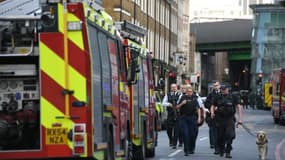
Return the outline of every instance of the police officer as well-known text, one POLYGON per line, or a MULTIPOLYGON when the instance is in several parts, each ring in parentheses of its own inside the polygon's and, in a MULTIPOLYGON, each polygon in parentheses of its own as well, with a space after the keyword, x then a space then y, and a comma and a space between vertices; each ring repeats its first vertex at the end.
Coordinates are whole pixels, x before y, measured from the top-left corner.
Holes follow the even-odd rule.
POLYGON ((232 148, 232 143, 235 137, 235 123, 236 121, 235 116, 236 108, 238 111, 238 124, 242 124, 242 107, 241 107, 239 98, 234 96, 230 94, 227 86, 222 86, 221 89, 221 93, 219 96, 215 97, 213 101, 213 105, 211 107, 211 118, 216 118, 216 122, 218 137, 218 143, 220 151, 220 156, 224 156, 224 152, 226 158, 232 158, 231 153, 230 155, 232 148))
MULTIPOLYGON (((215 123, 215 119, 211 119, 211 114, 207 112, 206 119, 209 129, 209 134, 210 148, 214 148, 214 154, 219 154, 219 150, 217 140, 217 128, 215 123)), ((213 84, 213 90, 208 95, 205 104, 205 106, 209 111, 211 107, 213 101, 216 96, 220 95, 220 84, 218 81, 213 84)))
POLYGON ((181 124, 183 131, 184 150, 185 156, 187 156, 194 153, 196 137, 197 132, 198 128, 198 123, 202 122, 201 121, 201 115, 198 102, 197 97, 193 92, 192 88, 186 88, 186 94, 181 97, 181 103, 177 105, 177 109, 181 110, 180 111, 181 124))
POLYGON ((167 108, 167 126, 166 126, 168 138, 169 138, 169 146, 175 148, 176 146, 178 134, 178 125, 176 125, 177 118, 177 114, 176 107, 177 101, 180 94, 177 89, 177 85, 175 84, 171 84, 170 89, 171 91, 164 96, 162 104, 167 108), (175 141, 176 139, 176 143, 175 141))

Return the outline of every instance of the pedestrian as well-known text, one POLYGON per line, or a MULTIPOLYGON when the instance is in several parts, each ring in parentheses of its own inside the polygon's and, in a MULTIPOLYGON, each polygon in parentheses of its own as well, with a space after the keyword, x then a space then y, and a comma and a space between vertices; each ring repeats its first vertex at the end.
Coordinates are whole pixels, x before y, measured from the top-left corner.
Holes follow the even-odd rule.
POLYGON ((232 147, 232 143, 235 138, 235 124, 236 120, 235 115, 237 109, 238 113, 238 123, 236 124, 242 124, 242 108, 240 104, 240 100, 239 97, 234 96, 230 94, 227 86, 222 86, 221 89, 221 93, 219 96, 215 97, 213 101, 213 105, 211 107, 211 118, 216 118, 216 121, 218 137, 219 152, 221 157, 223 157, 225 152, 225 157, 228 158, 232 158, 231 153, 232 147))
MULTIPOLYGON (((177 146, 182 147, 183 145, 183 130, 181 120, 181 115, 179 110, 177 110, 178 112, 179 113, 177 118, 178 122, 178 139, 179 145, 177 146)), ((182 96, 186 94, 186 88, 191 86, 189 85, 185 84, 187 85, 181 85, 180 89, 181 93, 178 99, 177 104, 181 103, 181 100, 182 96)), ((176 142, 177 144, 177 139, 176 142)))
POLYGON ((165 95, 162 102, 163 106, 167 109, 167 116, 166 129, 169 140, 169 146, 172 147, 176 147, 178 134, 177 123, 176 125, 177 118, 177 114, 176 107, 178 98, 180 94, 177 89, 177 84, 173 83, 170 87, 170 92, 165 95), (176 139, 176 144, 175 142, 176 139))
POLYGON ((249 100, 249 104, 252 109, 255 109, 256 101, 255 92, 254 91, 250 89, 248 100, 249 100))
POLYGON ((245 91, 242 95, 243 105, 243 109, 248 109, 249 104, 248 99, 248 93, 246 92, 245 91))
MULTIPOLYGON (((214 154, 219 154, 219 147, 217 141, 218 143, 217 131, 217 127, 215 122, 215 118, 212 119, 211 116, 210 112, 208 112, 206 115, 207 122, 209 129, 209 138, 210 148, 214 148, 214 154)), ((212 90, 208 95, 206 99, 205 106, 208 110, 210 110, 212 104, 215 97, 219 95, 220 95, 220 85, 219 81, 217 81, 213 84, 213 88, 212 90)))
POLYGON ((186 94, 181 97, 181 103, 177 105, 177 107, 180 111, 181 117, 181 125, 183 129, 183 133, 184 149, 185 156, 187 156, 190 154, 194 154, 196 135, 196 130, 198 129, 198 125, 201 121, 201 115, 198 102, 197 97, 193 92, 192 88, 188 87, 190 88, 186 88, 186 94))

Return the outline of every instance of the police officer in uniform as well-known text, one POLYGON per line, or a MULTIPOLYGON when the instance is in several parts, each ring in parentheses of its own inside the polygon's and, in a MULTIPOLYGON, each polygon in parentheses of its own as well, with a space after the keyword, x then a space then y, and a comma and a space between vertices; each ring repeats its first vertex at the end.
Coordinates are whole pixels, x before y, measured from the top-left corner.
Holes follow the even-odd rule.
MULTIPOLYGON (((219 154, 219 150, 217 140, 217 129, 215 121, 215 117, 214 119, 211 119, 211 114, 209 113, 206 114, 206 119, 209 129, 209 134, 210 148, 214 148, 214 154, 219 154)), ((208 95, 205 104, 205 106, 209 111, 211 107, 213 101, 216 96, 220 95, 220 84, 218 81, 213 84, 213 90, 208 95)))
POLYGON ((176 107, 178 98, 180 94, 177 89, 177 85, 175 84, 171 84, 170 89, 171 91, 167 94, 164 96, 162 104, 167 108, 167 126, 166 126, 168 138, 169 138, 169 143, 170 147, 176 148, 178 135, 178 125, 176 124, 177 120, 177 112, 176 107))
POLYGON ((180 111, 181 124, 183 131, 184 150, 185 156, 187 156, 194 153, 197 130, 198 130, 198 125, 201 121, 201 113, 199 108, 199 104, 197 100, 198 97, 194 94, 192 88, 186 88, 186 94, 181 97, 181 103, 177 105, 177 109, 181 110, 180 111))
POLYGON ((236 109, 238 112, 238 124, 242 124, 242 107, 241 107, 239 98, 234 96, 230 94, 227 86, 222 86, 221 89, 221 93, 219 96, 215 97, 213 101, 213 105, 211 107, 211 118, 215 117, 216 121, 217 130, 218 136, 218 140, 219 150, 220 156, 224 156, 224 152, 226 158, 232 158, 231 153, 230 155, 232 148, 232 143, 235 137, 235 124, 236 120, 235 115, 236 109))

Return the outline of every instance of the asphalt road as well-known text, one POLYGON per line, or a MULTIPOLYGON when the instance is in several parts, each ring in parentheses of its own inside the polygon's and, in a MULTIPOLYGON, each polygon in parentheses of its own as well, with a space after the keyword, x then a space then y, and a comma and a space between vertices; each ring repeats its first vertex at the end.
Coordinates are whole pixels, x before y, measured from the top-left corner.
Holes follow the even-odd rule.
MULTIPOLYGON (((256 142, 256 132, 260 130, 266 131, 269 140, 268 147, 268 160, 285 160, 285 126, 275 125, 271 116, 271 111, 257 110, 248 109, 244 111, 244 124, 254 135, 249 134, 245 129, 241 127, 236 129, 236 139, 234 140, 232 154, 234 160, 257 160, 258 158, 256 142)), ((187 157, 184 156, 183 148, 181 147, 173 149, 168 146, 168 139, 165 131, 160 131, 158 135, 158 145, 156 149, 156 156, 150 160, 184 160, 188 159, 195 160, 210 160, 225 159, 227 158, 222 158, 218 155, 213 154, 214 150, 209 148, 208 129, 207 123, 199 128, 199 133, 196 144, 196 150, 194 154, 187 157)))

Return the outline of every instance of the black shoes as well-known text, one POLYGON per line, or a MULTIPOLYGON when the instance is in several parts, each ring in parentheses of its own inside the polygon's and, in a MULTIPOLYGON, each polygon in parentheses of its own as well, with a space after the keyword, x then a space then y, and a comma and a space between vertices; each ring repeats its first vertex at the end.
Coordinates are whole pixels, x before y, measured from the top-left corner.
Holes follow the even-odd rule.
POLYGON ((224 156, 224 152, 221 152, 219 153, 221 158, 222 157, 224 156))
POLYGON ((213 149, 214 147, 214 145, 210 145, 210 148, 213 149))
POLYGON ((176 149, 177 147, 176 146, 172 146, 172 149, 176 149))
POLYGON ((219 151, 215 151, 214 154, 216 155, 221 153, 219 151))
POLYGON ((225 158, 231 158, 233 157, 229 154, 231 153, 226 153, 225 158))
POLYGON ((179 147, 180 147, 184 146, 180 143, 178 146, 179 147))
POLYGON ((184 156, 189 156, 189 154, 194 154, 194 151, 187 151, 189 152, 185 152, 184 156))

